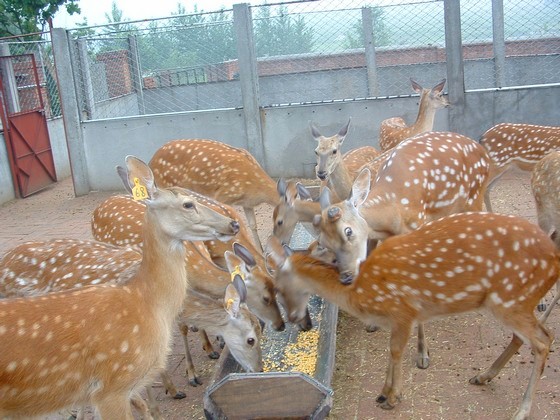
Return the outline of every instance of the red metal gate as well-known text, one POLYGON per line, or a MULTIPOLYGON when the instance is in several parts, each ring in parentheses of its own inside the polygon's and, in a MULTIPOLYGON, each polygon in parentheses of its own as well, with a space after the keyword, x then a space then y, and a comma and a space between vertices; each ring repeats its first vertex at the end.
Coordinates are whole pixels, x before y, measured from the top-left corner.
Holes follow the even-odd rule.
POLYGON ((53 156, 48 131, 43 99, 43 84, 39 76, 33 54, 0 57, 0 110, 5 139, 17 197, 26 197, 40 190, 57 181, 53 156))

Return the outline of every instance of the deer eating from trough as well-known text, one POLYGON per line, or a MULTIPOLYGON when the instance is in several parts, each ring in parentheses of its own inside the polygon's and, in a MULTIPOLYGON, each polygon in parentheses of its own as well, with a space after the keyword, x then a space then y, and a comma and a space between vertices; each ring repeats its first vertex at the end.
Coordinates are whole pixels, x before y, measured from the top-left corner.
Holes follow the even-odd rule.
POLYGON ((273 206, 277 204, 276 187, 275 183, 257 161, 247 150, 234 147, 218 141, 202 139, 184 139, 171 141, 160 147, 155 153, 149 163, 158 185, 167 186, 177 185, 192 190, 229 205, 237 205, 242 206, 256 242, 263 249, 258 235, 255 208, 262 203, 267 203, 273 206))
POLYGON ((553 150, 560 149, 560 126, 547 126, 527 124, 501 123, 492 127, 483 134, 479 142, 486 149, 491 160, 491 164, 488 187, 484 197, 485 206, 488 211, 492 211, 490 196, 490 191, 500 177, 514 167, 524 171, 531 171, 537 162, 553 150))
POLYGON ((408 126, 402 117, 393 117, 382 121, 379 133, 379 146, 382 151, 390 150, 404 140, 415 135, 433 130, 434 121, 437 110, 450 106, 449 100, 443 94, 443 88, 447 79, 443 80, 430 89, 424 88, 411 78, 410 80, 414 91, 420 95, 420 99, 418 113, 414 124, 408 126))
POLYGON ((471 384, 483 385, 492 380, 516 352, 524 341, 530 345, 534 356, 531 376, 522 401, 513 419, 528 419, 539 379, 543 372, 553 337, 543 325, 550 311, 539 321, 533 312, 538 302, 558 280, 560 272, 560 255, 552 242, 539 227, 525 219, 513 216, 479 212, 471 212, 446 216, 425 224, 408 233, 388 238, 372 251, 362 265, 355 281, 349 285, 341 284, 336 266, 319 261, 302 253, 287 254, 275 237, 271 239, 268 248, 270 257, 276 269, 276 284, 286 303, 292 321, 296 321, 306 306, 309 295, 316 294, 331 302, 368 325, 374 323, 390 329, 389 360, 385 384, 376 400, 383 409, 393 409, 402 396, 402 357, 413 325, 437 317, 484 309, 491 314, 503 325, 513 330, 514 335, 510 344, 490 368, 469 380, 471 384))
POLYGON ((129 155, 126 160, 126 169, 119 167, 118 172, 137 198, 146 200, 147 208, 144 224, 144 242, 143 257, 135 273, 125 285, 97 285, 81 289, 51 293, 41 296, 0 300, 0 417, 31 417, 51 413, 72 405, 94 405, 102 418, 133 418, 129 398, 151 382, 165 367, 171 339, 173 322, 181 310, 187 295, 187 278, 185 274, 185 240, 228 239, 239 231, 238 222, 217 213, 198 203, 181 188, 161 189, 156 186, 152 172, 145 163, 129 155))

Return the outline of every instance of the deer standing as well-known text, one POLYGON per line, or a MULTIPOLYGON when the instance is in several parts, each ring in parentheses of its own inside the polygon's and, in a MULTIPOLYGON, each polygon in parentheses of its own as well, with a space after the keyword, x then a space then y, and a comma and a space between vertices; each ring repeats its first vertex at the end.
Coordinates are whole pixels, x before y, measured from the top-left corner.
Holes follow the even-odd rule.
POLYGON ((411 78, 410 80, 414 91, 420 95, 420 100, 418 112, 416 120, 413 125, 407 126, 403 118, 399 117, 390 118, 382 121, 379 134, 379 145, 382 151, 391 149, 404 140, 415 135, 433 130, 435 115, 437 110, 450 106, 449 100, 443 94, 443 88, 447 79, 444 79, 431 89, 424 88, 411 78))
POLYGON ((474 212, 447 216, 425 224, 412 232, 389 238, 374 249, 363 264, 357 277, 351 285, 340 284, 337 266, 324 263, 303 254, 287 255, 274 237, 269 245, 270 255, 276 266, 276 281, 279 292, 284 296, 292 322, 296 320, 306 306, 310 293, 319 295, 367 324, 376 323, 390 329, 390 358, 384 387, 376 400, 383 409, 393 409, 402 396, 402 356, 414 323, 421 323, 436 317, 484 309, 491 313, 501 324, 512 329, 514 336, 509 346, 488 370, 473 377, 469 383, 480 385, 486 384, 497 375, 523 342, 530 343, 534 356, 533 370, 523 399, 513 419, 528 419, 539 379, 542 374, 553 337, 543 325, 551 310, 539 322, 534 315, 535 306, 560 277, 560 255, 551 241, 536 225, 518 217, 488 213, 474 212))
POLYGON ((267 203, 273 206, 277 204, 276 186, 274 182, 251 154, 246 150, 230 146, 221 142, 202 139, 174 140, 165 144, 156 151, 149 164, 154 173, 155 178, 158 185, 167 186, 177 185, 195 191, 229 205, 238 205, 242 206, 257 244, 262 248, 257 229, 256 217, 254 208, 262 203, 267 203))
POLYGON ((136 272, 125 285, 98 285, 75 291, 58 292, 39 297, 4 299, 0 301, 0 345, 0 417, 37 416, 50 413, 75 404, 95 406, 102 418, 133 418, 129 399, 142 387, 151 383, 155 375, 164 370, 172 336, 172 325, 186 298, 187 284, 184 261, 185 255, 183 240, 228 239, 239 231, 238 223, 199 204, 181 188, 163 189, 156 187, 152 173, 148 166, 138 159, 128 155, 125 169, 119 167, 118 171, 124 182, 132 187, 136 198, 146 199, 147 207, 144 229, 144 248, 143 257, 136 272))
POLYGON ((526 171, 531 171, 537 162, 553 150, 560 149, 560 127, 554 126, 546 126, 526 124, 501 123, 492 127, 483 134, 480 140, 480 144, 485 147, 491 160, 491 164, 488 188, 484 197, 485 206, 488 211, 492 211, 490 196, 490 191, 500 177, 513 167, 526 171))
POLYGON ((311 124, 311 133, 317 144, 315 152, 317 158, 316 173, 317 177, 322 181, 326 181, 326 185, 332 189, 341 200, 346 198, 350 192, 352 183, 360 168, 366 163, 374 159, 379 155, 379 151, 371 146, 366 146, 351 150, 343 156, 340 149, 347 135, 351 118, 347 123, 341 128, 337 134, 327 137, 322 135, 314 124, 311 124))

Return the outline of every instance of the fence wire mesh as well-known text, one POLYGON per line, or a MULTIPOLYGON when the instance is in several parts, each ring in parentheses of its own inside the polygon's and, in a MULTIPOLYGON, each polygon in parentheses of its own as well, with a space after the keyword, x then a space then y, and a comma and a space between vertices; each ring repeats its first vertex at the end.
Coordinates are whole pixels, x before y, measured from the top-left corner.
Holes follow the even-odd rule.
MULTIPOLYGON (((17 106, 10 106, 12 112, 23 112, 40 108, 39 92, 36 91, 39 89, 46 116, 50 119, 61 116, 60 99, 56 77, 52 47, 49 33, 41 33, 21 36, 7 39, 2 42, 2 56, 10 56, 14 58, 10 63, 10 73, 15 80, 9 82, 17 91, 17 106), (38 85, 35 84, 34 65, 37 72, 38 85), (29 58, 31 54, 34 62, 29 58)), ((0 74, 6 86, 8 81, 4 78, 9 77, 2 67, 0 74)))
MULTIPOLYGON (((73 29, 68 32, 73 40, 74 69, 83 118, 92 119, 224 108, 243 107, 238 48, 255 48, 259 93, 258 103, 263 106, 414 94, 409 83, 411 77, 428 88, 446 76, 445 2, 441 0, 413 0, 397 2, 386 0, 303 0, 250 6, 250 20, 254 45, 238 45, 239 22, 235 21, 233 10, 175 15, 166 18, 73 29)), ((556 0, 461 0, 461 31, 466 90, 555 83, 560 83, 560 3, 556 0), (499 3, 503 3, 503 15, 492 13, 499 3), (504 50, 503 61, 499 60, 500 47, 504 50)), ((47 33, 38 40, 6 41, 12 54, 33 53, 40 68, 48 98, 48 117, 60 115, 51 48, 47 33)))

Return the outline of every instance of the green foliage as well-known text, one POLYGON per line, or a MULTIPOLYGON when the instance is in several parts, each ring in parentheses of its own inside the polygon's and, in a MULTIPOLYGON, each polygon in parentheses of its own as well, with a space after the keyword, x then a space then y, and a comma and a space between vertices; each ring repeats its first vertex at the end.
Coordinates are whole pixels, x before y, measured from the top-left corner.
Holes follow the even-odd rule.
POLYGON ((271 11, 272 7, 260 7, 254 21, 256 52, 258 57, 304 53, 311 52, 313 48, 313 30, 307 25, 303 16, 293 17, 288 14, 288 10, 286 6, 279 6, 277 15, 272 16, 271 11))
MULTIPOLYGON (((372 7, 373 31, 375 47, 390 45, 390 35, 385 22, 383 9, 379 7, 372 7)), ((349 49, 364 48, 364 38, 362 20, 360 19, 352 25, 352 29, 345 34, 345 38, 344 47, 349 49)))
POLYGON ((61 6, 65 6, 67 12, 71 15, 75 13, 80 13, 80 9, 76 0, 0 0, 0 36, 11 36, 45 31, 50 20, 58 11, 61 6))

